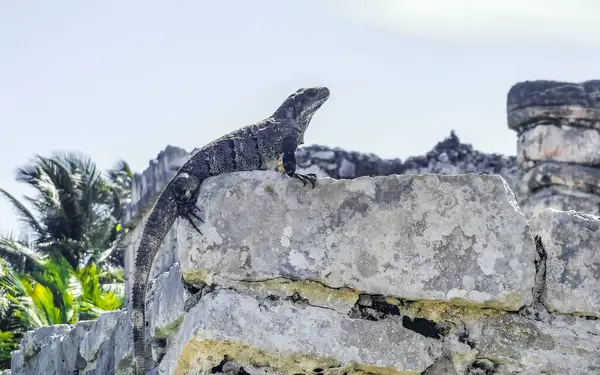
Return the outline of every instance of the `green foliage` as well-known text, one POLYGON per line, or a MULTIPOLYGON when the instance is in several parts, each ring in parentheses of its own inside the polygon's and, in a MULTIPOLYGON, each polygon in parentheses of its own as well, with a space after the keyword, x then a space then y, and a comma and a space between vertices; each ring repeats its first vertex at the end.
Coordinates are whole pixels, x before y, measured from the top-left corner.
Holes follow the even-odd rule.
POLYGON ((58 153, 49 158, 38 156, 30 163, 18 169, 16 179, 34 189, 35 195, 25 196, 23 203, 2 188, 0 194, 12 204, 24 227, 25 235, 17 239, 14 235, 0 236, 0 368, 10 368, 10 352, 15 349, 24 332, 52 324, 73 324, 81 320, 93 320, 106 311, 122 308, 124 302, 123 269, 112 269, 123 265, 122 241, 124 233, 119 222, 123 212, 123 208, 131 199, 131 183, 133 175, 127 163, 121 160, 115 168, 103 174, 89 158, 75 153, 58 153))
POLYGON ((10 368, 11 360, 11 352, 18 349, 17 341, 14 336, 12 332, 0 331, 0 368, 5 369, 10 368))
POLYGON ((80 319, 87 320, 96 319, 102 312, 119 309, 124 305, 124 294, 122 289, 116 286, 110 287, 100 283, 102 274, 97 266, 93 264, 81 269, 75 272, 76 277, 80 284, 82 289, 81 298, 81 302, 80 319))
POLYGON ((5 336, 0 336, 0 367, 5 368, 10 367, 10 350, 14 350, 17 342, 25 331, 34 330, 43 326, 57 324, 74 324, 81 320, 95 320, 104 312, 122 308, 124 303, 123 287, 109 286, 100 283, 102 276, 106 277, 95 264, 89 265, 76 270, 63 258, 54 258, 50 261, 43 261, 43 270, 29 274, 19 274, 7 264, 5 260, 0 259, 0 333, 7 332, 5 336), (6 352, 8 357, 2 357, 2 347, 6 352))

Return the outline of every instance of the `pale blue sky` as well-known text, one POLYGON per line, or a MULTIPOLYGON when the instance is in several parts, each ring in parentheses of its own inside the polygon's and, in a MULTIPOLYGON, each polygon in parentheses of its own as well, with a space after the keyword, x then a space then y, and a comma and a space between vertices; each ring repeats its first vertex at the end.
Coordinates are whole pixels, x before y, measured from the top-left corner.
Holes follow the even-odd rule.
MULTIPOLYGON (((165 1, 67 1, 35 2, 4 0, 0 4, 0 186, 20 197, 26 191, 14 181, 14 170, 37 153, 47 155, 54 150, 77 150, 88 154, 103 168, 110 167, 119 157, 128 160, 136 171, 142 171, 151 159, 169 144, 192 150, 229 131, 271 114, 288 94, 303 86, 326 85, 331 89, 331 97, 314 118, 305 141, 400 158, 424 153, 455 129, 462 140, 483 151, 515 154, 516 134, 506 129, 505 96, 512 83, 529 79, 582 80, 600 78, 600 2, 596 0, 492 0, 488 1, 446 0, 321 0, 287 1, 277 0, 165 1)), ((0 231, 17 229, 11 208, 3 199, 0 203, 0 231)))

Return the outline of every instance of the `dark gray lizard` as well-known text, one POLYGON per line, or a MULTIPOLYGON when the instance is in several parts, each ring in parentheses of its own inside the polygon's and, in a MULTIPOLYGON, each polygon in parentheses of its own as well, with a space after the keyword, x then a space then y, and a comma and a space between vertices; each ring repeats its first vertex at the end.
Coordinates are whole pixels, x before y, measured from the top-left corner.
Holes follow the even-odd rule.
POLYGON ((272 115, 256 123, 243 127, 224 136, 201 148, 182 166, 161 193, 153 207, 143 230, 135 261, 131 300, 135 370, 135 375, 146 375, 149 367, 147 362, 145 332, 145 302, 147 283, 153 261, 166 235, 178 217, 185 218, 195 230, 202 234, 193 219, 203 222, 196 203, 201 183, 208 177, 236 171, 267 170, 275 169, 303 182, 304 187, 309 181, 314 189, 316 178, 315 174, 296 174, 296 165, 295 152, 298 146, 304 143, 304 134, 314 114, 329 97, 329 89, 323 86, 305 89, 300 89, 290 95, 272 115))

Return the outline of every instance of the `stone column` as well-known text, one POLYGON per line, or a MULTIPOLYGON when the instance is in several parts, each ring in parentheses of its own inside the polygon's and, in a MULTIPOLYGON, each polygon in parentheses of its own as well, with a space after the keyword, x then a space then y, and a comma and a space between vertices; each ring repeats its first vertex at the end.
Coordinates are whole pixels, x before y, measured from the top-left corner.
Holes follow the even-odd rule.
POLYGON ((517 164, 520 170, 520 179, 515 192, 525 215, 529 217, 546 208, 554 208, 560 210, 571 210, 596 215, 600 215, 600 79, 578 83, 547 81, 520 81, 510 89, 507 96, 507 119, 509 128, 518 132, 517 157, 517 164))

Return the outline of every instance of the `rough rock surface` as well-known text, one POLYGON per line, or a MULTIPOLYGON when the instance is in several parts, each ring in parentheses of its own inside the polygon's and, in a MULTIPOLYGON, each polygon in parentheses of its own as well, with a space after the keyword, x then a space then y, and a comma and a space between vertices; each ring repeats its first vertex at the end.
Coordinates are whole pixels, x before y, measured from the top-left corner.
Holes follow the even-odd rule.
POLYGON ((578 213, 574 211, 559 211, 552 209, 545 209, 530 220, 531 232, 538 237, 546 253, 546 282, 541 297, 541 301, 549 310, 567 314, 578 314, 586 316, 592 316, 600 318, 600 252, 597 247, 600 242, 600 218, 578 213))
POLYGON ((579 83, 543 80, 520 82, 512 86, 507 95, 507 118, 509 128, 517 130, 530 124, 541 121, 558 125, 570 125, 600 128, 600 80, 592 80, 579 83))
POLYGON ((517 161, 521 170, 527 170, 536 161, 557 161, 567 163, 573 163, 596 166, 600 165, 600 155, 597 150, 600 149, 600 131, 593 129, 583 129, 579 127, 565 126, 560 127, 553 125, 538 125, 533 128, 524 132, 519 135, 517 146, 517 161))
POLYGON ((440 142, 424 155, 409 157, 403 162, 399 159, 382 159, 373 154, 367 154, 346 151, 339 148, 332 148, 316 145, 303 147, 297 150, 298 165, 302 171, 315 173, 321 177, 331 177, 337 179, 351 179, 364 176, 382 176, 394 174, 421 174, 425 173, 448 174, 474 173, 491 174, 500 174, 508 183, 513 190, 518 179, 518 170, 514 156, 505 156, 494 153, 490 154, 477 151, 469 144, 461 143, 457 135, 452 131, 449 137, 440 142))
POLYGON ((525 215, 532 217, 543 210, 549 208, 553 208, 559 210, 574 210, 583 213, 600 213, 600 196, 595 194, 578 191, 567 187, 554 185, 543 188, 531 194, 520 202, 520 206, 525 215))
POLYGON ((19 374, 69 375, 76 375, 80 369, 85 366, 85 362, 80 353, 81 344, 87 332, 95 326, 95 322, 81 322, 74 326, 66 325, 45 326, 35 331, 26 333, 20 343, 20 350, 12 353, 11 373, 15 375, 19 374))
POLYGON ((181 223, 177 241, 187 253, 179 256, 184 274, 188 280, 207 281, 215 274, 233 280, 253 281, 294 276, 319 282, 331 288, 348 287, 372 294, 381 294, 409 299, 452 300, 516 310, 531 302, 535 271, 533 260, 537 254, 524 217, 516 205, 513 194, 501 177, 470 174, 453 176, 439 175, 404 175, 348 180, 321 179, 317 190, 307 189, 277 173, 256 171, 214 177, 204 183, 197 204, 204 208, 205 222, 200 228, 205 236, 193 236, 193 228, 181 223), (239 212, 251 212, 260 222, 251 221, 239 212))
MULTIPOLYGON (((420 373, 442 356, 442 343, 434 338, 426 337, 403 326, 399 317, 378 321, 354 319, 331 310, 310 306, 296 306, 291 302, 258 298, 226 290, 220 290, 208 294, 186 315, 159 368, 159 374, 183 374, 187 371, 208 373, 222 362, 225 354, 237 360, 251 363, 260 360, 284 373, 314 373, 314 368, 340 367, 347 370, 352 369, 354 363, 383 368, 390 366, 406 372, 420 373)), ((468 346, 464 345, 464 351, 471 351, 468 346)))
MULTIPOLYGON (((179 375, 197 373, 230 374, 424 375, 537 374, 600 374, 600 320, 596 320, 600 298, 593 243, 600 224, 598 219, 570 212, 544 211, 526 223, 505 183, 499 176, 455 175, 404 175, 340 181, 321 179, 314 190, 270 172, 254 172, 213 178, 203 185, 200 200, 205 212, 204 237, 190 230, 189 225, 181 220, 177 227, 179 257, 183 260, 153 282, 148 295, 148 323, 155 374, 179 375)), ((47 327, 27 334, 13 357, 13 375, 62 374, 132 374, 131 330, 126 311, 108 313, 95 322, 83 322, 73 326, 47 327)))
POLYGON ((519 193, 524 196, 530 196, 536 192, 551 186, 568 188, 572 191, 577 192, 590 193, 600 197, 600 169, 581 165, 552 162, 543 162, 535 165, 531 168, 522 176, 519 185, 519 193))

